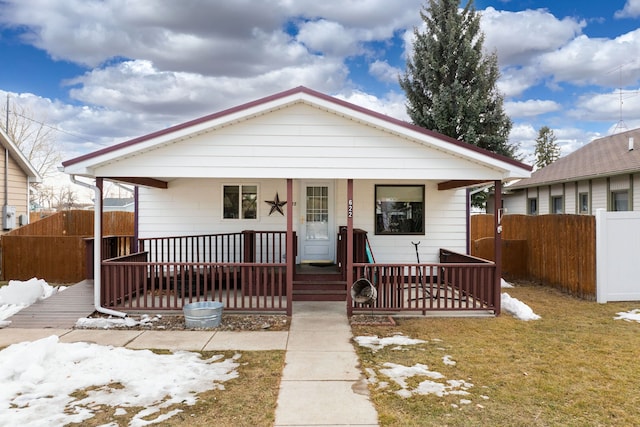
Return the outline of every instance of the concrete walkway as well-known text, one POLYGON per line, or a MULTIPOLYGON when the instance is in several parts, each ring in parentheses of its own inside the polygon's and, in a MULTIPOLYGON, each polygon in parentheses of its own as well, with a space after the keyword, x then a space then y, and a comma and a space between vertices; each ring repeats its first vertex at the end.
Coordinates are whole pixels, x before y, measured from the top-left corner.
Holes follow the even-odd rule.
POLYGON ((290 331, 231 332, 227 331, 165 331, 103 330, 77 330, 65 328, 53 328, 41 329, 12 327, 0 329, 0 348, 23 341, 33 341, 53 335, 59 336, 61 342, 76 342, 81 341, 137 349, 158 349, 200 351, 233 350, 257 351, 264 350, 286 350, 285 365, 282 375, 276 411, 275 426, 378 426, 377 413, 368 397, 368 389, 358 365, 358 360, 351 341, 352 336, 344 302, 295 302, 290 331))
POLYGON ((344 302, 295 302, 287 347, 276 412, 275 426, 339 426, 343 425, 358 426, 377 426, 377 413, 368 397, 368 389, 361 371, 358 367, 359 362, 351 341, 352 336, 344 302))

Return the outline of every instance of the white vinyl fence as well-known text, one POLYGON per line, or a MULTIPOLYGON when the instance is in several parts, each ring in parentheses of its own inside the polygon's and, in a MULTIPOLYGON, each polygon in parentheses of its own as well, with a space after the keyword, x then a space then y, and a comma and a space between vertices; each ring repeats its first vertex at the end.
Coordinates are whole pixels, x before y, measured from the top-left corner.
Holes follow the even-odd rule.
POLYGON ((598 209, 596 215, 597 302, 604 303, 611 301, 629 301, 640 300, 640 212, 607 212, 602 209, 598 209))

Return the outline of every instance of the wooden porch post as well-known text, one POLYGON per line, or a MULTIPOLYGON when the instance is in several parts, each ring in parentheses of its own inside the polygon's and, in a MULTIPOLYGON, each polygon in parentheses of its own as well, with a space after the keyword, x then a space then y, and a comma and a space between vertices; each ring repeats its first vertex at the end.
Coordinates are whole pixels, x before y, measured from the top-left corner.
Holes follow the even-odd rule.
POLYGON ((353 283, 353 217, 354 213, 353 198, 353 179, 348 179, 347 184, 347 225, 346 248, 346 266, 347 304, 347 315, 351 318, 353 311, 352 302, 350 290, 353 283))
POLYGON ((501 289, 502 267, 502 250, 501 235, 502 227, 501 223, 502 205, 502 199, 501 194, 502 188, 502 184, 500 180, 495 180, 495 189, 494 224, 494 254, 495 266, 494 299, 495 312, 498 316, 501 311, 501 289))
POLYGON ((293 286, 293 281, 295 265, 295 253, 293 233, 293 183, 293 179, 287 179, 287 199, 288 203, 286 204, 287 220, 286 243, 286 285, 287 307, 287 316, 292 316, 293 286))

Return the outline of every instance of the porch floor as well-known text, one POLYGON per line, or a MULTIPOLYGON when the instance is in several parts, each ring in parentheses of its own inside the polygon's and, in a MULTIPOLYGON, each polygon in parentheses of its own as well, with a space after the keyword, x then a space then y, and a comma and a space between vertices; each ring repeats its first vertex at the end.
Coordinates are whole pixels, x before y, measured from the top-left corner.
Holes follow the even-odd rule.
POLYGON ((39 301, 15 314, 8 319, 11 323, 8 327, 13 328, 34 329, 49 328, 64 329, 73 328, 79 318, 87 317, 95 311, 94 304, 93 280, 84 280, 61 291, 42 301, 39 301))

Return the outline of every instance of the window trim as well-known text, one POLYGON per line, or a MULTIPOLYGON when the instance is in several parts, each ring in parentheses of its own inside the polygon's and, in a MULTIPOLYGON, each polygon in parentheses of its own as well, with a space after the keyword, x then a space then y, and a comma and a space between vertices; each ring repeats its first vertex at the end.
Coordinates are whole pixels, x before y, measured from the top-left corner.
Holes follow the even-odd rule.
POLYGON ((527 200, 527 214, 532 215, 538 215, 539 210, 538 207, 538 198, 536 197, 528 197, 527 200), (535 211, 532 211, 531 207, 531 203, 535 201, 536 207, 535 211))
POLYGON ((590 206, 591 204, 589 198, 589 193, 587 192, 579 192, 578 195, 578 213, 584 215, 584 214, 588 215, 590 212, 590 206), (586 209, 582 210, 583 206, 582 199, 583 197, 586 198, 586 209))
POLYGON ((426 201, 425 184, 376 184, 374 190, 374 207, 373 211, 374 215, 374 235, 389 235, 393 236, 404 235, 426 235, 426 221, 425 217, 426 207, 426 201), (388 231, 380 230, 378 226, 378 189, 385 188, 406 188, 411 187, 420 189, 422 200, 422 210, 421 214, 422 216, 420 226, 421 230, 413 232, 388 231))
POLYGON ((625 189, 621 190, 614 190, 610 191, 610 195, 611 211, 618 212, 625 212, 630 210, 630 193, 629 189, 625 189), (615 197, 620 194, 625 194, 626 196, 626 209, 624 210, 620 210, 616 209, 616 201, 615 197))
POLYGON ((260 210, 258 201, 260 198, 260 185, 253 183, 222 183, 221 186, 221 221, 257 221, 260 217, 260 210), (238 187, 239 193, 239 204, 238 208, 239 216, 238 218, 226 218, 224 210, 225 210, 224 204, 225 202, 225 187, 238 187), (242 217, 242 201, 243 187, 256 187, 256 218, 246 218, 242 217))
POLYGON ((565 210, 564 201, 564 197, 561 195, 552 195, 551 198, 551 209, 550 209, 552 214, 563 214, 565 210), (556 212, 556 200, 560 200, 560 210, 556 212))

